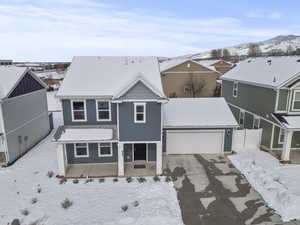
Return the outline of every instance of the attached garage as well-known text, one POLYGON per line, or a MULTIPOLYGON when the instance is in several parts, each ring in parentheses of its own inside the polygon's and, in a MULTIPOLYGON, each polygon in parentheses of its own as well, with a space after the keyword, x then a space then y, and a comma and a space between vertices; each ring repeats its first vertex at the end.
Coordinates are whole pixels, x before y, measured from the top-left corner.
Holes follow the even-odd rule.
POLYGON ((192 154, 209 153, 214 154, 226 152, 231 152, 232 136, 233 129, 237 128, 238 125, 227 104, 223 98, 201 98, 181 99, 171 99, 164 107, 164 136, 163 134, 164 142, 164 151, 168 154, 192 154))

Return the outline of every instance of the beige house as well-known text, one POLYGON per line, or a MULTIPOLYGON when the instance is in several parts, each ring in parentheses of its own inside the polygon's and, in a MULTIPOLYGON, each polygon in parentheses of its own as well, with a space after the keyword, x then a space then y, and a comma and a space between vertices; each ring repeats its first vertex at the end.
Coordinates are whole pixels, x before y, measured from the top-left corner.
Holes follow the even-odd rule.
POLYGON ((222 74, 226 73, 234 67, 234 63, 233 65, 232 63, 221 59, 222 60, 216 60, 198 59, 194 59, 194 61, 196 61, 201 64, 205 66, 209 66, 214 68, 214 69, 222 74))
POLYGON ((203 65, 199 62, 195 61, 191 59, 187 59, 175 58, 177 59, 168 60, 160 63, 160 67, 162 79, 163 88, 166 96, 171 97, 180 97, 184 98, 189 97, 210 97, 214 96, 217 84, 217 80, 223 74, 216 70, 214 66, 203 65))

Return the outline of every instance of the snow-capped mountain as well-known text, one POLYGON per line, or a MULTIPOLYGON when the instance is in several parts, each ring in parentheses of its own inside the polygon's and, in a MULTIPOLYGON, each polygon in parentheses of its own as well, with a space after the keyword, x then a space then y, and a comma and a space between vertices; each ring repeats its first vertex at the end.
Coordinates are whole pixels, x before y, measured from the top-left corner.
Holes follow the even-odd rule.
MULTIPOLYGON (((258 44, 260 48, 263 53, 267 53, 274 50, 281 50, 285 52, 286 52, 290 45, 293 50, 295 50, 300 47, 300 36, 292 35, 281 35, 267 40, 255 43, 256 44, 258 44)), ((245 43, 247 44, 243 44, 229 47, 224 47, 229 50, 232 55, 247 55, 249 49, 249 45, 253 43, 245 43)), ((195 58, 206 58, 210 57, 210 51, 206 52, 204 52, 197 54, 193 54, 192 57, 195 58)))

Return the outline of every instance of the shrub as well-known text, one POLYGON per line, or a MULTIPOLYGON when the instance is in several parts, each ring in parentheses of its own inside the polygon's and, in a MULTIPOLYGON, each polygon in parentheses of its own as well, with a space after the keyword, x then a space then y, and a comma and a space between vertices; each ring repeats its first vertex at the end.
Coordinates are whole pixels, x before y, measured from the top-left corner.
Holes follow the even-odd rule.
POLYGON ((126 212, 128 209, 128 205, 124 205, 120 208, 124 211, 122 212, 126 212))
POLYGON ((131 177, 127 177, 126 180, 129 184, 130 183, 133 181, 133 178, 131 177))
POLYGON ((60 178, 59 184, 63 184, 67 182, 67 179, 66 178, 62 178, 61 180, 60 178))
POLYGON ((114 182, 118 182, 118 178, 114 178, 113 181, 114 182))
POLYGON ((131 204, 135 207, 139 206, 139 202, 137 201, 135 201, 131 204))
POLYGON ((137 178, 138 182, 141 183, 147 182, 145 181, 147 180, 143 177, 141 177, 137 178))
POLYGON ((37 188, 37 193, 41 193, 42 192, 42 188, 40 187, 37 188))
POLYGON ((67 198, 61 203, 62 208, 67 209, 73 205, 73 202, 71 201, 67 198))
POLYGON ((37 203, 37 198, 32 198, 31 200, 31 204, 33 204, 37 203))
POLYGON ((48 171, 47 174, 48 177, 51 178, 53 177, 54 173, 53 171, 48 171))
POLYGON ((155 182, 159 182, 160 180, 159 175, 158 177, 157 175, 153 177, 153 179, 155 182))
POLYGON ((104 183, 105 181, 105 179, 104 178, 100 178, 99 181, 99 183, 104 183))
POLYGON ((168 176, 165 178, 165 182, 171 182, 171 180, 170 176, 168 176))
POLYGON ((73 184, 78 184, 79 182, 79 180, 78 179, 74 179, 73 182, 73 184))
POLYGON ((21 214, 25 216, 29 215, 29 211, 27 209, 23 209, 22 211, 21 209, 21 214))

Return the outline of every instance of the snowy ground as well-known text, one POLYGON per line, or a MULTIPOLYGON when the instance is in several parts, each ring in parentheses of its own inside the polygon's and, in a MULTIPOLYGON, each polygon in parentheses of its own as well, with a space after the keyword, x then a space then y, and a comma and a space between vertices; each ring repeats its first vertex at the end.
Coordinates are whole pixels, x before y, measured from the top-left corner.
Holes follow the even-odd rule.
POLYGON ((270 207, 274 209, 282 218, 283 221, 289 221, 295 219, 300 219, 300 178, 300 165, 283 165, 276 159, 268 153, 258 150, 251 150, 253 151, 242 152, 229 157, 235 167, 239 169, 245 176, 249 182, 261 195, 270 207))
POLYGON ((19 218, 22 224, 28 225, 33 223, 47 225, 80 225, 84 224, 95 225, 139 224, 147 225, 162 224, 166 225, 183 224, 175 190, 172 183, 160 182, 154 182, 150 176, 145 183, 139 183, 136 179, 131 183, 127 183, 125 179, 119 179, 118 183, 110 179, 106 179, 104 183, 100 183, 97 179, 90 183, 85 184, 85 179, 79 181, 79 184, 73 184, 72 180, 68 180, 66 184, 59 184, 59 180, 55 177, 49 178, 46 173, 53 170, 55 174, 57 169, 55 145, 51 141, 53 133, 22 158, 13 165, 7 168, 0 168, 0 224, 7 224, 15 218, 19 218), (66 198, 70 199, 74 204, 68 209, 61 208, 61 202, 66 198), (125 213, 120 208, 124 205, 128 205, 128 209, 125 213), (25 208, 30 214, 26 216, 21 213, 25 208), (133 201, 139 201, 139 206, 133 207, 133 201), (34 197, 38 201, 34 204, 31 202, 34 197), (42 190, 38 194, 38 188, 42 190))

